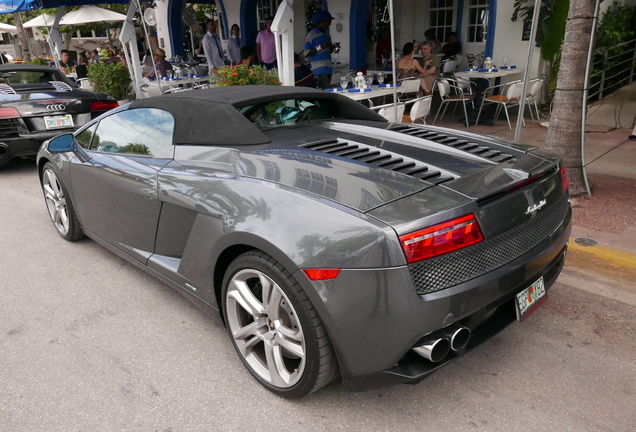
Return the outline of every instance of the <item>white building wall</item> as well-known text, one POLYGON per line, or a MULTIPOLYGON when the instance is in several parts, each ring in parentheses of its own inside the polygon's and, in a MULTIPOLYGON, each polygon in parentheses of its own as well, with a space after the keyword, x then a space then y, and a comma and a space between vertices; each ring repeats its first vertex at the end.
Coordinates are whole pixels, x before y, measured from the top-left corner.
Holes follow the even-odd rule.
MULTIPOLYGON (((519 20, 512 22, 511 19, 514 10, 513 6, 513 2, 503 1, 499 0, 498 5, 496 27, 493 51, 493 61, 496 65, 500 65, 504 56, 508 59, 508 65, 514 65, 525 69, 530 41, 522 41, 523 22, 519 20)), ((544 63, 541 59, 539 48, 533 48, 533 57, 530 69, 530 78, 537 77, 543 71, 544 63)), ((524 78, 520 75, 512 77, 516 79, 524 78)))

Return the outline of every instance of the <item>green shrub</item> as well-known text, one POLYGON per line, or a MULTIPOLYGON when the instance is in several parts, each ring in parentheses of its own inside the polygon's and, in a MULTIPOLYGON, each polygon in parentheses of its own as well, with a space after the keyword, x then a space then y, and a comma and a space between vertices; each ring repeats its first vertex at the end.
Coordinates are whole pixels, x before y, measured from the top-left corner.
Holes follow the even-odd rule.
POLYGON ((235 65, 237 66, 224 66, 218 69, 215 69, 211 78, 212 83, 216 79, 216 84, 220 87, 238 86, 247 85, 281 85, 277 74, 271 71, 267 71, 259 66, 235 65))
POLYGON ((39 57, 32 57, 31 61, 24 62, 24 64, 30 64, 37 65, 48 66, 49 65, 49 61, 47 58, 39 57))
POLYGON ((95 90, 95 92, 108 94, 117 100, 121 100, 129 98, 131 91, 131 79, 127 67, 120 63, 110 63, 101 62, 88 65, 88 73, 89 79, 95 90))

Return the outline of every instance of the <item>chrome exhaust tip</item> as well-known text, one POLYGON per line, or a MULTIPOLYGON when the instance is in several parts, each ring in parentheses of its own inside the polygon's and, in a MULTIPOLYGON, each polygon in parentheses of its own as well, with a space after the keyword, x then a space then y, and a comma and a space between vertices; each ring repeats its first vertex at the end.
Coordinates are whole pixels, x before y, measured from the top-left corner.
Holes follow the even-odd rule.
POLYGON ((466 327, 461 326, 457 325, 450 325, 436 332, 440 336, 448 338, 450 342, 450 348, 454 351, 459 351, 464 348, 465 348, 469 341, 471 336, 471 331, 466 327))
POLYGON ((433 336, 429 336, 420 341, 418 346, 413 347, 412 350, 419 355, 428 360, 435 363, 444 359, 450 351, 451 347, 450 339, 433 336))

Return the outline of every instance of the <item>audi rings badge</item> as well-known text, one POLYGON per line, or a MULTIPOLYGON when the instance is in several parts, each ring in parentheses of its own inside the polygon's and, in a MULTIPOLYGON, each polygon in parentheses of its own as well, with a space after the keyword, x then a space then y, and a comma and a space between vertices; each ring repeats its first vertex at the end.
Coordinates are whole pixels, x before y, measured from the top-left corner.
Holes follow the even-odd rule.
POLYGON ((62 111, 66 109, 66 106, 63 104, 52 104, 46 106, 46 109, 50 111, 62 111))

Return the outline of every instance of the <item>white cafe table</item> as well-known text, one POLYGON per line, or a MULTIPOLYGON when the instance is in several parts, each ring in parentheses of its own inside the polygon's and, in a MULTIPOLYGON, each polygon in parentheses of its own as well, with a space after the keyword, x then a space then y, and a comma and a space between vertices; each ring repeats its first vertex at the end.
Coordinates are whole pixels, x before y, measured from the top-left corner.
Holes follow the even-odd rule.
MULTIPOLYGON (((394 94, 394 89, 391 87, 387 87, 371 86, 371 91, 359 92, 350 92, 347 90, 336 92, 357 101, 372 99, 373 98, 389 96, 394 94)), ((401 92, 400 87, 396 88, 398 96, 401 92)))
POLYGON ((154 80, 143 83, 149 87, 145 87, 144 90, 149 96, 155 96, 161 94, 166 91, 178 87, 191 87, 200 84, 209 83, 209 75, 201 75, 203 76, 187 77, 179 79, 169 79, 171 80, 161 79, 161 90, 157 80, 154 80))
POLYGON ((474 71, 465 71, 455 72, 453 76, 470 79, 483 78, 487 79, 500 78, 506 76, 510 76, 524 73, 524 69, 518 68, 512 69, 499 69, 495 72, 480 72, 476 70, 474 71))

